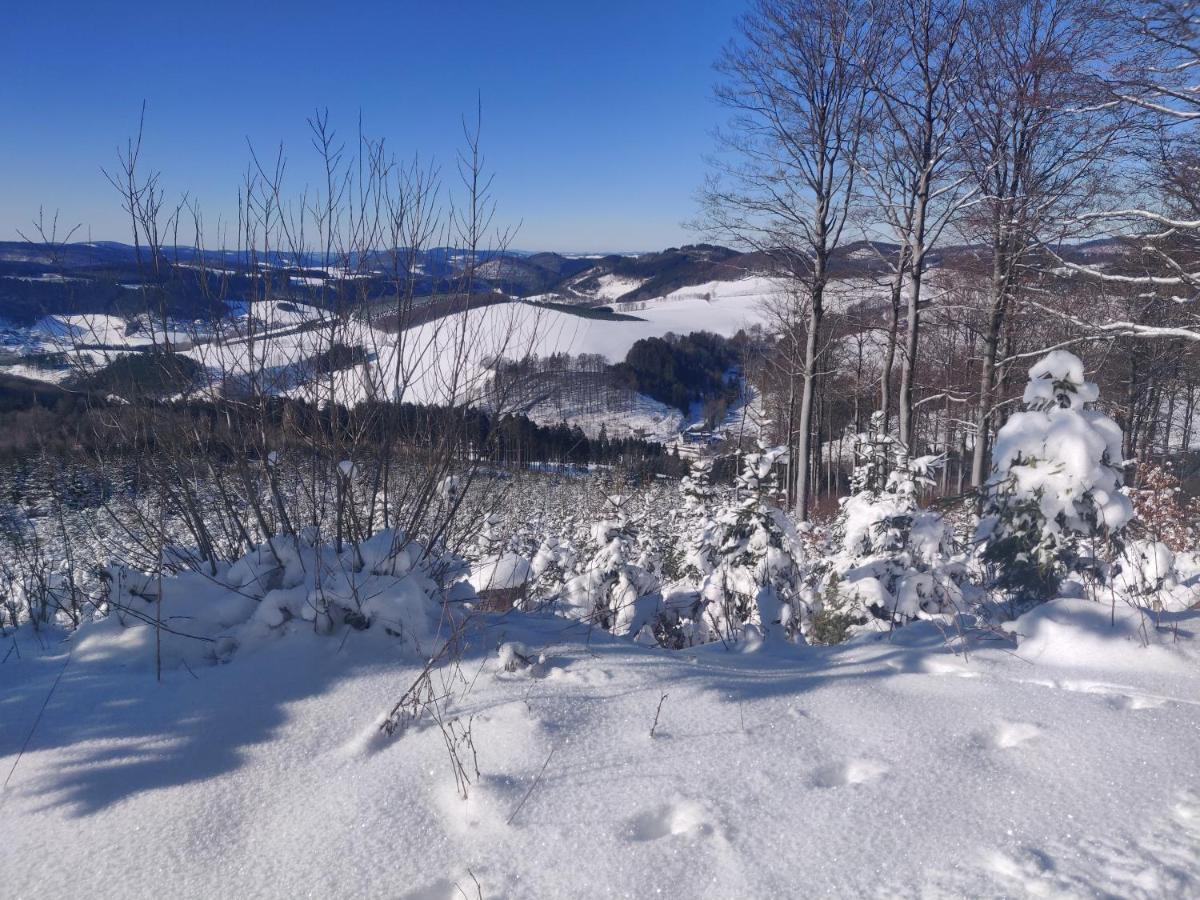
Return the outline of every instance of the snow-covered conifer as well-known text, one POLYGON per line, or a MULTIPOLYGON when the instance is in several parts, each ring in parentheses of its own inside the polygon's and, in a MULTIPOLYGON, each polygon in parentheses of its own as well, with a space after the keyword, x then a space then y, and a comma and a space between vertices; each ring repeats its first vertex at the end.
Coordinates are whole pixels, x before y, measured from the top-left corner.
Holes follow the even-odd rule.
POLYGON ((1090 407, 1098 400, 1098 387, 1085 379, 1081 360, 1062 350, 1052 352, 1032 367, 1024 394, 1024 410, 1013 415, 998 432, 993 452, 993 470, 985 488, 983 516, 977 531, 983 558, 993 572, 993 585, 1005 591, 1018 607, 1054 597, 1066 575, 1077 573, 1085 577, 1105 579, 1109 561, 1119 548, 1119 535, 1134 514, 1131 502, 1122 487, 1122 435, 1119 426, 1105 414, 1090 407))
POLYGON ((684 551, 682 574, 698 585, 716 566, 717 541, 715 537, 718 529, 713 519, 718 492, 711 483, 713 460, 700 458, 693 461, 689 473, 680 483, 682 498, 684 524, 681 534, 684 551))
POLYGON ((761 445, 759 452, 746 455, 734 497, 716 513, 704 534, 701 555, 710 553, 714 565, 701 584, 701 625, 709 640, 737 640, 745 636, 776 632, 791 636, 798 635, 802 616, 800 550, 794 530, 782 512, 769 502, 776 488, 773 468, 787 448, 761 445))
POLYGON ((837 547, 815 615, 820 633, 844 637, 854 626, 874 623, 901 624, 914 618, 944 613, 961 605, 967 572, 964 560, 955 554, 952 532, 939 513, 919 507, 919 487, 932 484, 931 474, 939 461, 933 456, 910 458, 904 445, 874 427, 856 438, 857 465, 851 480, 855 492, 842 500, 833 535, 837 547))
POLYGON ((630 497, 617 494, 606 498, 610 517, 594 524, 591 530, 591 544, 594 550, 578 575, 568 581, 563 592, 562 601, 571 615, 588 620, 618 635, 634 634, 652 617, 660 599, 658 594, 659 584, 652 574, 635 562, 637 531, 626 510, 630 497))

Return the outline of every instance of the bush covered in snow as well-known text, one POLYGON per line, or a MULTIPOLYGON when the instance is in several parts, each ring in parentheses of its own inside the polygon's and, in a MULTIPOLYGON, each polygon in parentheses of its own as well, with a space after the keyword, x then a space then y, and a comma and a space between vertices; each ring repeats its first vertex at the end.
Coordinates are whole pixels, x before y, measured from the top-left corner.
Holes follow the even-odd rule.
POLYGON ((566 583, 562 595, 562 604, 568 615, 591 622, 617 635, 636 634, 653 615, 659 600, 659 584, 652 572, 639 563, 636 525, 628 515, 629 496, 616 494, 607 498, 609 516, 593 524, 590 537, 591 552, 580 573, 566 583))
POLYGON ((461 558, 408 539, 400 531, 384 530, 339 552, 312 527, 293 537, 275 537, 257 546, 239 560, 218 566, 216 573, 187 565, 186 555, 179 554, 153 573, 120 563, 102 567, 92 592, 82 596, 77 623, 58 619, 58 625, 76 625, 73 654, 81 660, 110 661, 123 666, 165 669, 226 661, 235 653, 302 629, 323 636, 355 631, 390 641, 410 655, 427 652, 447 618, 446 601, 470 599, 475 593, 465 579, 468 570, 461 558))
POLYGON ((1176 553, 1166 543, 1139 539, 1126 542, 1114 571, 1113 588, 1129 604, 1145 607, 1154 611, 1181 611, 1200 603, 1200 554, 1195 551, 1176 553))

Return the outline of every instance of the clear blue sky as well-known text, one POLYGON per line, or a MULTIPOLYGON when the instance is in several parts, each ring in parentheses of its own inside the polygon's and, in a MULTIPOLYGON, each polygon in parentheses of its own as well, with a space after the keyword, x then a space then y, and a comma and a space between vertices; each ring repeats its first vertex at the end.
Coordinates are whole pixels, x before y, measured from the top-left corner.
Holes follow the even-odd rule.
POLYGON ((188 191, 201 199, 209 222, 235 208, 236 185, 247 161, 247 138, 261 151, 285 143, 294 188, 312 177, 305 121, 315 107, 328 107, 342 134, 350 138, 360 109, 369 132, 386 138, 391 149, 405 158, 415 150, 449 165, 461 133, 461 115, 473 110, 478 90, 484 105, 484 142, 503 219, 522 223, 517 247, 574 251, 655 249, 696 239, 679 224, 691 216, 720 109, 711 101, 712 66, 745 0, 650 0, 317 4, 242 2, 131 2, 17 3, 5 9, 0 30, 0 239, 14 239, 42 205, 99 239, 129 240, 117 197, 100 172, 135 126, 143 98, 148 102, 145 160, 161 171, 169 196, 188 191))

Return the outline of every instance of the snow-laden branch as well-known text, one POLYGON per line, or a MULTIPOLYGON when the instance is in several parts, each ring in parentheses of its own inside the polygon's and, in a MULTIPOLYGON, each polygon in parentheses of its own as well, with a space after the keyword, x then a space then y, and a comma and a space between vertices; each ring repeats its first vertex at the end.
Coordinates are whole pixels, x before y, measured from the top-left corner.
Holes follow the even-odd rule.
POLYGON ((1200 330, 1181 327, 1146 325, 1130 321, 1088 322, 1065 312, 1026 298, 1025 303, 1077 326, 1098 335, 1133 337, 1159 339, 1181 339, 1200 343, 1200 330))
POLYGON ((1200 230, 1200 220, 1184 220, 1176 219, 1148 210, 1133 208, 1108 210, 1082 214, 1077 217, 1077 221, 1091 221, 1103 219, 1139 219, 1153 221, 1173 229, 1190 230, 1200 230))

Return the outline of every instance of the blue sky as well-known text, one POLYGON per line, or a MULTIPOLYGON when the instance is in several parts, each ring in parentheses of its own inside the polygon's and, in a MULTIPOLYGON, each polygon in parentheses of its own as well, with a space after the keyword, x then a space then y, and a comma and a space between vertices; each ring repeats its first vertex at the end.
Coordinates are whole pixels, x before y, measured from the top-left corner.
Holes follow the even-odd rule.
POLYGON ((0 31, 0 105, 5 123, 0 157, 0 239, 14 239, 42 205, 97 239, 128 240, 117 197, 100 172, 135 127, 143 98, 147 101, 146 161, 161 171, 169 196, 187 191, 201 199, 208 221, 235 209, 236 186, 247 160, 247 141, 270 153, 283 141, 295 189, 313 177, 305 120, 316 107, 328 107, 342 134, 352 136, 360 109, 368 132, 384 137, 399 157, 418 152, 449 165, 461 134, 461 115, 473 111, 478 90, 484 103, 484 149, 493 172, 501 218, 521 224, 517 247, 573 251, 655 249, 696 239, 680 225, 695 213, 693 199, 721 112, 711 99, 712 64, 732 31, 745 0, 611 0, 607 2, 517 2, 298 4, 199 2, 177 4, 132 0, 128 3, 20 3, 7 8, 0 31))

